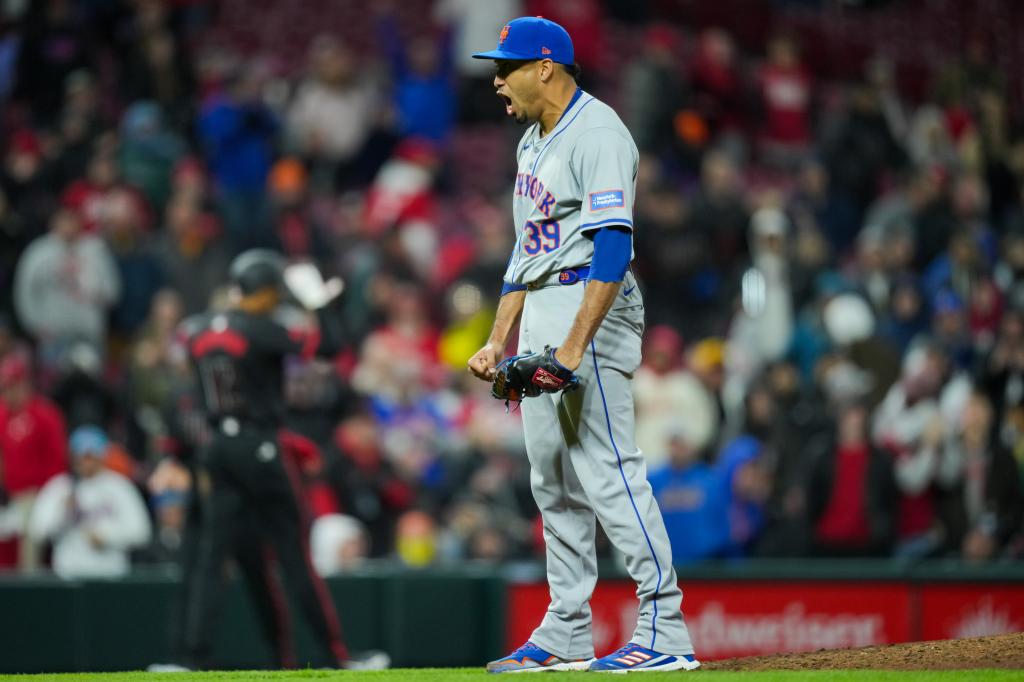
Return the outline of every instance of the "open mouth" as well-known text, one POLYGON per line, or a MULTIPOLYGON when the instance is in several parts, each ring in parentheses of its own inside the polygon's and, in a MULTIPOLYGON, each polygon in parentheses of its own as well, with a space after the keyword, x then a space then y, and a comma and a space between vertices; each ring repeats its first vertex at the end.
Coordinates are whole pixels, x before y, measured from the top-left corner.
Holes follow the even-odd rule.
POLYGON ((498 92, 497 94, 501 100, 505 103, 506 111, 506 115, 511 115, 514 113, 513 106, 511 98, 506 95, 502 93, 498 92))

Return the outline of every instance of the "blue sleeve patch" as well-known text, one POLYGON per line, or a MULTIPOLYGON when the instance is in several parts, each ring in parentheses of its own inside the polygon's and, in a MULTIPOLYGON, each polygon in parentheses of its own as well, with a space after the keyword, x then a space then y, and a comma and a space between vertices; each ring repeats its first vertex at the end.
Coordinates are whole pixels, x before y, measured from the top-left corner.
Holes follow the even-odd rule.
POLYGON ((590 212, 594 212, 614 208, 624 208, 624 194, 623 190, 606 190, 602 191, 589 193, 590 212))

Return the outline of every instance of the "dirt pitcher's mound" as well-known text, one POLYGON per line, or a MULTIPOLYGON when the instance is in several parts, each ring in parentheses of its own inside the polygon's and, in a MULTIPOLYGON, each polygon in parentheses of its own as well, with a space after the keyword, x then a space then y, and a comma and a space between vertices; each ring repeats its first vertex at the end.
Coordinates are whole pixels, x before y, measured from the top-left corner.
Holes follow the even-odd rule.
POLYGON ((701 669, 714 670, 745 671, 820 669, 830 670, 851 669, 932 670, 994 668, 1024 669, 1024 633, 1011 634, 965 639, 922 642, 843 650, 825 650, 808 653, 771 655, 706 662, 701 669))

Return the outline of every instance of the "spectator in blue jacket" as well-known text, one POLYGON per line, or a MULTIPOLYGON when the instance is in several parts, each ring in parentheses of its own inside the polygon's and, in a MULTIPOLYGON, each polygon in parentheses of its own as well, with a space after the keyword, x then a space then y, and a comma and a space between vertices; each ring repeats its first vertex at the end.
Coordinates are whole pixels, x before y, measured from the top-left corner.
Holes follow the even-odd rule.
POLYGON ((667 531, 672 542, 674 565, 719 556, 729 544, 729 526, 727 512, 727 495, 721 479, 712 468, 700 461, 700 450, 680 432, 672 435, 668 441, 669 455, 668 463, 650 473, 648 478, 663 515, 667 531))
POLYGON ((449 138, 455 122, 456 104, 458 100, 453 64, 451 29, 443 30, 439 41, 430 35, 420 35, 407 42, 401 39, 393 18, 385 14, 378 23, 380 39, 390 63, 399 136, 405 137, 422 137, 442 144, 449 138))
POLYGON ((772 479, 763 454, 763 443, 754 436, 746 434, 738 437, 724 447, 716 466, 716 473, 725 492, 729 535, 727 554, 731 556, 745 556, 765 525, 765 507, 772 488, 772 479))
POLYGON ((253 70, 233 75, 226 85, 224 92, 211 98, 202 109, 198 123, 198 131, 220 196, 221 208, 228 234, 236 250, 269 245, 271 241, 266 210, 265 187, 274 152, 274 143, 279 124, 272 112, 260 99, 260 78, 253 70))

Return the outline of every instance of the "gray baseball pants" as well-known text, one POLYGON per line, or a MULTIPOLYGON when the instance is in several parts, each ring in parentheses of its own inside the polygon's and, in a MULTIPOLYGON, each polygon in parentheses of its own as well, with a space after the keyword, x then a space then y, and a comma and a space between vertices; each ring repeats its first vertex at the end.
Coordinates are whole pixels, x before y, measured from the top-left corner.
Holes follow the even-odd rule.
MULTIPOLYGON (((543 621, 530 638, 535 645, 565 660, 594 657, 589 601, 596 583, 595 521, 599 521, 616 549, 624 555, 628 571, 638 586, 639 617, 630 641, 668 655, 693 654, 693 648, 681 611, 682 594, 671 561, 671 548, 663 520, 647 479, 645 462, 635 443, 632 375, 639 365, 645 308, 631 273, 626 280, 578 370, 580 389, 567 393, 546 394, 522 401, 522 412, 533 494, 542 515, 551 601, 543 621)), ((584 283, 567 286, 556 285, 528 291, 521 320, 519 352, 540 352, 545 345, 558 346, 565 338, 584 297, 584 283)))

